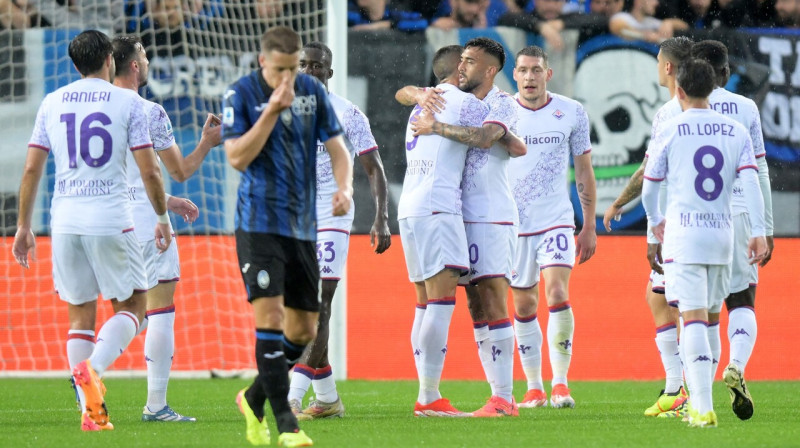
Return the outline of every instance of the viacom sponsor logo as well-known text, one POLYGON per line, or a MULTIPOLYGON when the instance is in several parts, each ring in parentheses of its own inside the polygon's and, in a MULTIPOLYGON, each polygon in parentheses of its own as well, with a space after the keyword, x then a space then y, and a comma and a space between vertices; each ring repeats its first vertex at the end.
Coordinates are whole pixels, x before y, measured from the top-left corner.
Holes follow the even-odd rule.
POLYGON ((524 135, 524 141, 526 145, 545 145, 550 144, 557 145, 561 143, 565 139, 565 135, 563 133, 555 131, 550 131, 532 135, 524 135))

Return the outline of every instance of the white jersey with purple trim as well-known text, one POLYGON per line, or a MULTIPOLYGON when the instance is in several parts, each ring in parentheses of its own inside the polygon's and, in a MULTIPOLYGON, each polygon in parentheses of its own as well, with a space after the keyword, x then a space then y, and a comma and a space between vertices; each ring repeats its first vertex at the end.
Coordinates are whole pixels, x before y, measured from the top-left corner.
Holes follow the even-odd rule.
POLYGON ((655 140, 645 171, 645 178, 652 181, 670 180, 667 187, 666 225, 663 258, 684 264, 730 264, 733 254, 733 228, 731 208, 734 181, 739 171, 749 168, 757 169, 749 134, 745 128, 735 121, 709 109, 691 109, 664 123, 655 140))
MULTIPOLYGON (((660 107, 654 116, 651 131, 651 135, 645 155, 645 159, 649 157, 656 136, 659 131, 662 124, 667 121, 683 112, 676 95, 672 99, 660 107)), ((659 207, 662 212, 665 210, 667 193, 666 192, 667 181, 665 179, 660 186, 659 207)), ((648 225, 647 232, 647 242, 651 244, 657 244, 659 242, 652 232, 651 228, 648 225)), ((657 274, 662 278, 661 274, 657 274)))
MULTIPOLYGON (((709 96, 709 103, 711 108, 743 125, 749 132, 753 145, 753 149, 756 159, 766 156, 759 111, 753 100, 731 92, 723 88, 715 88, 709 96)), ((738 179, 734 184, 733 205, 733 214, 736 215, 747 212, 746 204, 741 183, 738 179)))
MULTIPOLYGON (((462 209, 465 222, 472 222, 518 224, 519 219, 516 205, 510 187, 508 172, 509 152, 496 142, 490 149, 470 148, 467 154, 461 185, 463 205, 462 209)), ((488 123, 500 125, 508 132, 516 132, 518 118, 517 105, 513 97, 494 86, 483 101, 489 108, 489 113, 479 126, 488 123)))
POLYGON ((519 136, 526 144, 528 150, 526 155, 512 159, 509 164, 509 170, 511 187, 518 210, 520 223, 519 230, 520 235, 533 235, 558 227, 574 227, 574 212, 568 189, 568 173, 570 156, 580 156, 591 152, 589 117, 580 103, 564 96, 547 92, 550 100, 540 109, 530 109, 521 104, 516 94, 519 117, 519 136))
MULTIPOLYGON (((127 157, 127 171, 128 195, 131 205, 134 222, 134 231, 138 241, 142 242, 154 240, 155 236, 154 231, 157 221, 157 217, 149 200, 142 180, 140 171, 133 157, 134 153, 130 152, 127 157)), ((143 108, 148 119, 148 128, 153 144, 153 148, 158 152, 172 147, 175 143, 171 121, 162 106, 141 97, 143 108)))
MULTIPOLYGON (((415 137, 410 125, 423 110, 417 105, 412 112, 407 126, 405 143, 407 166, 401 195, 398 208, 398 219, 442 213, 462 215, 462 199, 461 182, 468 150, 466 145, 434 134, 415 137)), ((447 102, 445 110, 435 115, 435 119, 443 123, 469 127, 479 127, 489 112, 488 106, 471 94, 465 93, 450 84, 441 84, 436 87, 443 90, 442 95, 447 102)))
MULTIPOLYGON (((330 157, 323 143, 318 141, 316 164, 317 195, 316 208, 318 228, 333 228, 341 230, 350 231, 354 217, 354 204, 352 200, 350 209, 346 215, 333 217, 332 198, 338 190, 338 186, 334 177, 330 157)), ((344 130, 345 144, 350 153, 352 162, 356 157, 378 149, 377 144, 371 130, 368 118, 351 102, 333 93, 329 93, 330 102, 337 117, 344 130)))
POLYGON ((55 164, 55 182, 51 210, 51 233, 90 235, 113 235, 129 229, 134 225, 127 193, 126 170, 126 153, 136 150, 151 150, 152 143, 147 126, 147 119, 137 92, 117 87, 102 79, 86 78, 74 82, 47 95, 40 106, 29 146, 53 152, 55 164))

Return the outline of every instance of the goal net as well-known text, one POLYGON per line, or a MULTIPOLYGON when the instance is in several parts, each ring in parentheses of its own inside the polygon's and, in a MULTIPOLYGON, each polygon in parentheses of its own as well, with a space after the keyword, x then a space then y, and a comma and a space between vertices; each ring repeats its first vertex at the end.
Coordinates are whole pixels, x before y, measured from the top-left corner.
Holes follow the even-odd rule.
MULTIPOLYGON (((192 151, 199 140, 207 112, 219 113, 222 95, 228 85, 257 67, 257 56, 261 34, 272 25, 288 25, 300 33, 304 42, 325 39, 326 10, 324 0, 79 0, 69 9, 52 0, 28 1, 37 11, 0 22, 0 118, 5 130, 0 147, 0 229, 3 238, 0 259, 0 316, 0 375, 25 375, 46 372, 63 375, 68 369, 65 348, 68 325, 66 307, 54 291, 50 266, 49 211, 54 169, 51 157, 39 188, 34 215, 38 259, 28 271, 17 265, 10 253, 16 228, 18 190, 36 112, 44 95, 79 78, 67 55, 69 41, 85 28, 101 29, 110 35, 137 34, 142 38, 150 61, 149 82, 140 93, 164 106, 172 121, 175 138, 185 156, 192 151)), ((184 183, 175 182, 164 172, 165 187, 170 194, 191 199, 200 209, 200 218, 190 226, 177 216, 171 216, 181 257, 181 279, 176 289, 176 351, 172 371, 234 371, 253 368, 253 322, 237 265, 232 231, 238 175, 227 163, 221 145, 211 151, 196 174, 184 183)), ((144 370, 143 337, 139 335, 113 366, 114 370, 144 370)), ((99 300, 97 322, 101 325, 112 313, 110 304, 99 300)))

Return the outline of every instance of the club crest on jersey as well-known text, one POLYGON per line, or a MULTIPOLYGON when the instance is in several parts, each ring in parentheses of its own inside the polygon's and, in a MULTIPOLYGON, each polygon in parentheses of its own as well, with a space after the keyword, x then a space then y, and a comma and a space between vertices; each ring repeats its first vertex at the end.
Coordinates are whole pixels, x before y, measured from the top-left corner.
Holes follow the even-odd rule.
POLYGON ((223 109, 223 117, 222 121, 224 125, 229 126, 233 125, 234 121, 234 114, 233 107, 228 106, 223 109))
POLYGON ((554 111, 552 115, 559 120, 563 118, 565 115, 563 112, 558 109, 555 111, 554 111))
POLYGON ((270 277, 268 273, 264 270, 262 270, 258 272, 257 277, 257 282, 258 286, 262 289, 267 289, 270 283, 270 277))
POLYGON ((292 113, 291 109, 285 109, 280 113, 280 117, 282 122, 284 126, 290 126, 292 122, 292 113))

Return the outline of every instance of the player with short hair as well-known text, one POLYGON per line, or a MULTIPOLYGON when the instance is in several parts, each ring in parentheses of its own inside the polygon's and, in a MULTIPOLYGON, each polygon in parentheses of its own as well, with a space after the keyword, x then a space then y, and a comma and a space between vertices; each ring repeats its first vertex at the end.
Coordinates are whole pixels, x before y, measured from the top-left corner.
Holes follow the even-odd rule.
POLYGON ((509 166, 511 186, 520 216, 519 236, 514 262, 515 274, 511 282, 515 308, 515 330, 519 354, 528 383, 528 389, 519 407, 538 407, 548 405, 541 374, 541 348, 543 337, 537 317, 540 275, 544 277, 546 298, 550 314, 547 332, 550 360, 553 371, 550 405, 557 408, 575 406, 568 387, 567 376, 573 349, 574 318, 569 299, 569 279, 577 255, 581 264, 593 257, 596 247, 595 219, 596 183, 591 162, 590 124, 587 113, 579 102, 548 91, 547 82, 552 78, 553 70, 549 67, 547 54, 539 46, 529 46, 517 52, 514 76, 518 89, 516 97, 520 119, 518 129, 528 148, 528 154, 511 161, 509 166), (584 219, 582 228, 575 241, 575 217, 567 188, 570 155, 574 163, 576 186, 584 219))
POLYGON ((289 364, 301 356, 306 344, 315 338, 319 312, 318 290, 319 270, 316 261, 316 142, 322 141, 330 155, 333 174, 338 188, 332 199, 333 216, 347 214, 352 196, 352 162, 341 135, 342 131, 323 84, 311 76, 299 73, 300 36, 289 27, 277 26, 266 31, 261 39, 260 68, 241 78, 226 91, 223 100, 223 139, 229 163, 242 172, 235 220, 237 252, 242 276, 253 311, 256 331, 256 358, 259 374, 251 386, 239 392, 237 401, 247 423, 247 438, 253 445, 266 445, 271 443, 263 405, 269 400, 279 431, 278 444, 285 446, 306 446, 314 442, 300 429, 288 403, 289 382, 288 375, 289 364))
MULTIPOLYGON (((438 390, 446 353, 449 327, 455 304, 455 295, 459 276, 468 270, 467 240, 462 217, 462 192, 460 186, 468 150, 467 145, 435 135, 415 135, 411 127, 422 116, 423 108, 417 105, 411 113, 407 127, 405 143, 407 165, 402 192, 398 206, 398 220, 409 279, 415 285, 416 305, 411 334, 411 342, 420 385, 414 415, 424 417, 463 417, 471 415, 455 408, 438 390)), ((470 126, 480 125, 489 109, 472 94, 462 92, 458 87, 458 64, 463 47, 455 45, 440 48, 433 57, 434 74, 440 82, 437 87, 448 103, 436 115, 439 120, 470 126)))
POLYGON ((31 226, 32 212, 38 186, 49 152, 53 153, 55 165, 55 183, 51 209, 52 258, 54 283, 60 298, 67 303, 70 325, 67 341, 67 354, 82 409, 81 428, 85 431, 112 430, 104 400, 105 389, 100 378, 130 343, 144 318, 146 298, 146 278, 140 247, 133 232, 134 224, 127 196, 126 173, 126 153, 131 152, 141 173, 145 189, 156 215, 154 245, 163 253, 171 244, 171 231, 161 175, 147 128, 147 118, 137 94, 111 85, 115 68, 111 40, 100 31, 83 31, 69 43, 69 55, 82 78, 47 95, 40 106, 30 142, 20 190, 20 209, 13 253, 18 263, 27 269, 29 251, 35 261, 35 241, 31 226), (115 314, 103 324, 95 339, 97 293, 111 301, 115 314))
MULTIPOLYGON (((308 346, 294 368, 289 390, 289 403, 298 420, 344 416, 344 407, 338 393, 328 358, 329 328, 331 305, 339 280, 344 272, 348 253, 350 232, 354 217, 354 204, 346 215, 337 217, 332 215, 331 200, 337 189, 332 173, 331 161, 322 143, 317 141, 317 261, 319 265, 322 288, 319 322, 316 339, 308 346), (313 386, 316 396, 306 409, 302 410, 302 401, 310 385, 313 386)), ((391 246, 391 234, 388 226, 387 183, 380 155, 367 118, 353 103, 333 93, 328 92, 331 103, 344 132, 352 159, 357 156, 368 177, 375 203, 376 213, 370 233, 370 240, 377 254, 381 254, 391 246)), ((315 77, 328 87, 328 80, 333 76, 331 50, 322 42, 312 42, 305 45, 300 53, 299 67, 301 72, 315 77)))
POLYGON ((712 401, 713 361, 708 329, 709 313, 718 312, 730 289, 730 274, 734 243, 731 202, 737 175, 741 183, 752 230, 748 245, 748 256, 754 264, 767 255, 763 204, 756 172, 757 168, 749 132, 741 124, 710 109, 708 97, 715 85, 713 69, 706 61, 690 59, 682 64, 677 73, 677 94, 683 113, 665 122, 656 136, 645 171, 642 198, 649 222, 656 237, 664 243, 664 265, 668 300, 677 300, 684 320, 682 344, 687 379, 690 392, 690 427, 716 427, 717 420, 712 401), (667 189, 666 220, 660 211, 658 182, 668 180, 667 189))
MULTIPOLYGON (((142 193, 143 186, 141 176, 130 153, 128 163, 128 194, 131 204, 135 226, 134 232, 141 246, 147 274, 148 286, 146 318, 140 327, 140 332, 147 328, 144 350, 148 382, 147 402, 143 410, 142 421, 194 422, 196 418, 184 416, 174 411, 167 403, 166 396, 175 343, 174 336, 175 304, 174 299, 176 283, 180 278, 179 256, 176 241, 164 253, 154 250, 152 226, 156 218, 142 193)), ((195 173, 210 150, 221 142, 219 119, 212 114, 208 114, 199 143, 193 152, 184 158, 174 138, 170 119, 162 106, 142 98, 143 107, 149 123, 149 132, 156 152, 174 181, 183 182, 195 173)), ((112 40, 116 71, 114 85, 138 92, 139 88, 147 84, 149 63, 145 50, 138 36, 118 36, 112 40)), ((190 200, 167 195, 168 209, 184 217, 187 222, 193 222, 199 215, 197 207, 190 200)))
POLYGON ((479 37, 466 42, 459 66, 459 88, 465 92, 472 93, 490 108, 480 127, 438 122, 428 113, 421 114, 411 125, 414 135, 436 134, 469 146, 462 182, 462 210, 469 248, 470 273, 461 280, 465 285, 480 359, 493 393, 484 406, 472 414, 478 417, 518 416, 518 409, 513 397, 513 358, 514 336, 507 308, 507 290, 512 277, 512 266, 516 242, 518 215, 508 180, 508 162, 510 158, 524 155, 527 150, 523 142, 514 135, 518 117, 514 99, 494 85, 494 78, 502 69, 505 62, 505 50, 501 44, 489 38, 479 37))
MULTIPOLYGON (((647 256, 651 270, 646 292, 646 300, 654 320, 656 336, 655 340, 665 372, 665 387, 661 391, 655 403, 644 411, 645 416, 677 417, 681 415, 680 409, 689 397, 683 385, 683 372, 679 349, 679 315, 677 301, 668 302, 665 295, 665 288, 661 254, 662 248, 660 243, 648 229, 647 244, 647 256)), ((693 43, 688 37, 674 37, 661 42, 657 57, 657 65, 659 85, 667 88, 672 99, 659 108, 653 119, 650 143, 655 142, 655 136, 664 122, 683 112, 676 97, 676 74, 682 63, 689 58, 693 43)), ((611 232, 611 221, 622 212, 623 207, 641 194, 644 171, 647 163, 650 146, 648 146, 648 153, 619 196, 605 212, 603 221, 607 231, 611 232)), ((663 208, 666 201, 666 194, 662 194, 661 199, 663 208)), ((661 188, 666 189, 666 183, 662 183, 661 188)))
MULTIPOLYGON (((758 280, 758 266, 765 266, 771 258, 774 246, 771 189, 759 111, 755 103, 750 99, 724 89, 730 76, 727 47, 719 41, 707 40, 696 43, 692 48, 692 56, 707 61, 714 70, 716 86, 709 96, 710 108, 737 121, 748 129, 752 142, 758 168, 758 177, 764 204, 766 230, 767 254, 759 264, 751 264, 748 259, 747 246, 750 234, 749 219, 741 185, 737 179, 732 200, 735 242, 731 278, 730 295, 724 299, 729 315, 727 332, 730 344, 730 362, 723 372, 723 378, 728 388, 734 413, 742 420, 749 419, 753 413, 753 402, 744 380, 744 371, 755 344, 757 332, 757 324, 754 310, 756 287, 758 280)), ((710 313, 709 327, 716 323, 716 340, 719 341, 719 313, 710 313)), ((721 343, 711 346, 716 349, 715 358, 720 359, 721 343)))

